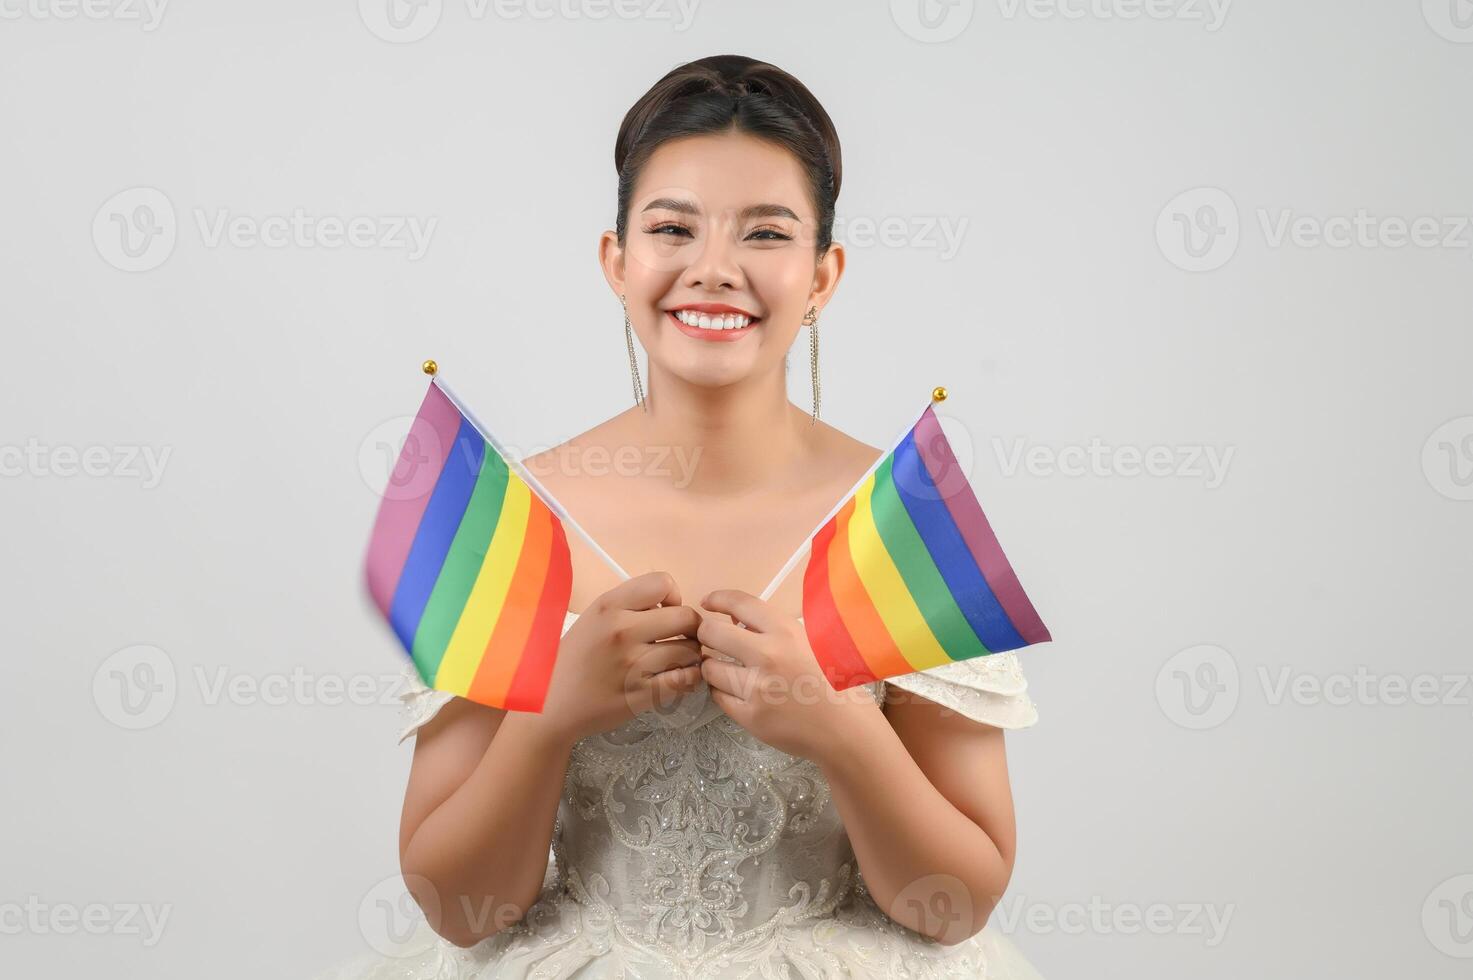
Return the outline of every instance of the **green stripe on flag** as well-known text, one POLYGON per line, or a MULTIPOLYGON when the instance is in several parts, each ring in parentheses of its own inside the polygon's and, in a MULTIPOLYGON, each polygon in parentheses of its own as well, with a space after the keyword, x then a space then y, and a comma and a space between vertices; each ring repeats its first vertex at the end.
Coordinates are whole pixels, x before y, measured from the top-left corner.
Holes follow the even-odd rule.
POLYGON ((876 527, 909 592, 941 647, 952 660, 961 660, 987 653, 953 596, 903 503, 893 483, 893 454, 885 459, 877 469, 871 503, 876 527))
POLYGON ((493 447, 487 443, 476 483, 415 633, 412 656, 423 678, 434 679, 451 637, 486 556, 493 533, 500 519, 509 477, 508 467, 493 447))

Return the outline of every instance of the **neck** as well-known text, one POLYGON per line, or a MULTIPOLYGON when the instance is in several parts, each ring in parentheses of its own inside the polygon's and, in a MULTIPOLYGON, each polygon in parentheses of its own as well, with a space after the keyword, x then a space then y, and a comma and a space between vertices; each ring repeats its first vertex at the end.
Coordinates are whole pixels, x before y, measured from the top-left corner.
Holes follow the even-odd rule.
POLYGON ((810 416, 787 398, 785 373, 782 369, 738 383, 715 388, 695 385, 651 368, 646 399, 648 412, 636 405, 624 414, 633 442, 668 453, 666 465, 652 467, 651 477, 686 492, 705 495, 738 497, 782 482, 807 455, 815 435, 810 416))

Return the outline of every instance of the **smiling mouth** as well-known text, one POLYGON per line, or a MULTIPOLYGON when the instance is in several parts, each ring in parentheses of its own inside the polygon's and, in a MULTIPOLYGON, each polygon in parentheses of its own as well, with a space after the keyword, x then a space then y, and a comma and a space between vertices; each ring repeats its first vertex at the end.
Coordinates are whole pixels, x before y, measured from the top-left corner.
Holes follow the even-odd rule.
POLYGON ((670 316, 682 325, 696 329, 714 332, 733 331, 740 331, 760 322, 760 318, 752 317, 740 313, 711 314, 685 309, 666 311, 670 316))

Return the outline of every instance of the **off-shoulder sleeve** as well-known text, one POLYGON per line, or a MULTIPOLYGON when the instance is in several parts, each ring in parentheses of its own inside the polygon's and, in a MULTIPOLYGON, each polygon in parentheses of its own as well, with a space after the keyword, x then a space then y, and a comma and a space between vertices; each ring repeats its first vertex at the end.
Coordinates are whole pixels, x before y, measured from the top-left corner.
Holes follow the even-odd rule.
POLYGON ((1004 729, 1018 729, 1032 726, 1037 720, 1036 707, 1026 692, 1027 682, 1015 652, 1007 651, 977 657, 885 679, 885 684, 926 698, 973 720, 1004 729))
POLYGON ((402 715, 407 727, 402 729, 398 739, 401 743, 434 717, 444 705, 458 695, 433 689, 424 684, 412 665, 404 670, 400 698, 402 715))
MULTIPOLYGON (((402 716, 406 725, 401 731, 398 740, 400 744, 433 718, 443 707, 458 695, 433 689, 424 684, 412 664, 405 668, 400 696, 402 716)), ((561 632, 565 633, 580 614, 568 611, 561 632)))

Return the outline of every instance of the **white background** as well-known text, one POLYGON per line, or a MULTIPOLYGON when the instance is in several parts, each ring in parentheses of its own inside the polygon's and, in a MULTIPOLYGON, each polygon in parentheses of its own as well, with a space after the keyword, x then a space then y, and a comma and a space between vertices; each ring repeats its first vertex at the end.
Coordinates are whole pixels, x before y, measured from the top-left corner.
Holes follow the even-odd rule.
MULTIPOLYGON (((402 656, 360 592, 360 563, 385 471, 380 444, 421 398, 428 356, 508 444, 532 453, 622 410, 631 398, 619 307, 595 266, 595 238, 614 218, 613 136, 628 105, 675 63, 727 51, 768 59, 803 78, 833 115, 845 149, 838 230, 851 266, 823 321, 824 419, 879 446, 939 383, 950 387, 948 432, 970 447, 977 494, 1056 641, 1022 653, 1041 723, 1009 737, 1021 851, 1004 912, 1013 938, 1048 978, 1465 977, 1473 952, 1469 652, 1473 524, 1473 236, 1472 11, 1465 0, 1399 3, 1070 0, 1063 5, 707 2, 625 7, 431 3, 396 30, 382 2, 203 4, 71 7, 63 0, 0 0, 0 426, 5 802, 0 814, 0 959, 8 976, 305 977, 365 946, 377 886, 397 873, 396 827, 409 758, 390 684, 402 656), (248 229, 300 210, 311 227, 365 217, 381 236, 401 217, 433 229, 422 255, 391 240, 337 247, 210 237, 222 217, 248 229), (370 684, 359 705, 329 687, 269 695, 296 670, 312 682, 370 684), (128 713, 119 678, 158 690, 148 717, 128 713), (168 909, 158 941, 125 908, 168 909), (97 904, 98 936, 67 919, 97 904), (1420 217, 1438 231, 1397 247, 1420 217), (1138 924, 1167 906, 1164 936, 1138 924), (1132 463, 1160 447, 1154 476, 1132 463), (1194 454, 1227 460, 1216 476, 1194 454)), ((792 399, 807 407, 806 349, 793 355, 792 399)))

